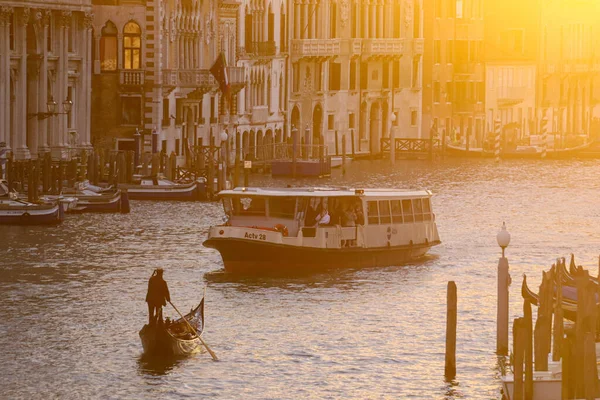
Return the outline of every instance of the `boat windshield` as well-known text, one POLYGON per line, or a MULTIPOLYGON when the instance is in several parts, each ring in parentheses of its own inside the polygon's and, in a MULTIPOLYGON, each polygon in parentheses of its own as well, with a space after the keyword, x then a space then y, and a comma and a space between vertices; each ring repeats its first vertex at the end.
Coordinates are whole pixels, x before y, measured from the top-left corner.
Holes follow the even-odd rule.
POLYGON ((223 199, 224 210, 227 215, 240 216, 265 216, 266 212, 266 204, 265 199, 261 197, 239 196, 228 198, 223 199))

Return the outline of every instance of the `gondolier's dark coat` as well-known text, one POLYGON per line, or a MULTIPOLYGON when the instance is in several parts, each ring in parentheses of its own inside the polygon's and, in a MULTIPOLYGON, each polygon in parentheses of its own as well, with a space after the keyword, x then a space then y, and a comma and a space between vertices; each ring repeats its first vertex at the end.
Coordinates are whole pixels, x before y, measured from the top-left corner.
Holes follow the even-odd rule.
POLYGON ((153 275, 149 280, 146 301, 148 304, 156 306, 166 306, 166 302, 169 301, 170 303, 170 296, 168 288, 166 281, 162 277, 162 275, 153 275))

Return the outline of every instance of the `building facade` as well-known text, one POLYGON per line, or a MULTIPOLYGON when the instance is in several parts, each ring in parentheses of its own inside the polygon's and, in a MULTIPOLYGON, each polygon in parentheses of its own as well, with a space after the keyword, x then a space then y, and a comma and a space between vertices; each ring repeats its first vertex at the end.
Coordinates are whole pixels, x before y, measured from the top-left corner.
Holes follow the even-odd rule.
POLYGON ((536 86, 540 44, 540 5, 537 1, 527 2, 520 0, 504 0, 503 2, 489 1, 485 2, 485 52, 486 81, 485 90, 485 102, 488 132, 494 132, 494 120, 500 120, 501 126, 505 127, 504 139, 513 143, 527 143, 528 137, 537 133, 536 123, 538 119, 536 115, 537 106, 536 95, 536 86))
POLYGON ((284 142, 289 135, 286 125, 287 118, 288 80, 288 22, 287 4, 284 0, 278 1, 265 1, 245 0, 241 3, 238 15, 238 65, 244 69, 245 85, 235 100, 236 112, 236 132, 241 158, 262 158, 272 156, 272 144, 284 142))
POLYGON ((422 129, 459 143, 472 146, 482 146, 485 129, 485 81, 485 70, 483 54, 484 26, 484 0, 424 0, 425 43, 424 64, 423 122, 422 129))
POLYGON ((94 103, 93 126, 96 145, 120 149, 132 149, 134 133, 141 131, 144 135, 144 151, 176 153, 179 166, 183 165, 196 144, 223 146, 221 131, 232 133, 228 137, 233 144, 233 118, 218 118, 235 112, 235 104, 227 104, 210 70, 221 51, 226 58, 229 81, 234 99, 244 84, 243 68, 236 67, 237 49, 237 26, 238 2, 207 2, 176 0, 166 2, 105 0, 96 0, 94 4, 94 42, 95 46, 93 88, 94 103))
POLYGON ((378 154, 381 149, 381 139, 390 136, 392 111, 396 116, 395 137, 418 138, 422 136, 421 125, 422 64, 423 46, 422 26, 423 21, 421 0, 339 1, 292 0, 290 4, 290 54, 289 67, 291 83, 289 100, 290 130, 296 132, 307 144, 323 143, 328 146, 330 153, 340 148, 341 137, 345 135, 348 151, 378 154))
POLYGON ((87 1, 66 1, 59 3, 28 1, 16 3, 3 1, 0 5, 0 139, 16 159, 37 158, 49 151, 55 159, 67 159, 76 149, 90 147, 90 118, 91 102, 90 91, 92 6, 87 1))
POLYGON ((540 65, 539 78, 537 84, 537 93, 538 119, 545 117, 548 121, 548 130, 556 134, 558 139, 564 141, 569 136, 597 134, 600 114, 600 78, 600 42, 599 38, 600 26, 597 16, 600 11, 600 6, 597 1, 587 0, 569 1, 561 0, 544 3, 541 12, 540 65))

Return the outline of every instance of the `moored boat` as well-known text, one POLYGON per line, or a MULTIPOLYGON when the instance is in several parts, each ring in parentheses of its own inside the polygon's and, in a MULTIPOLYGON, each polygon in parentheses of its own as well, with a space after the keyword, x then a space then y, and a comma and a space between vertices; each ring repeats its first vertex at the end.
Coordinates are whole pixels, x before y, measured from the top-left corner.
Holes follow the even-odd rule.
MULTIPOLYGON (((548 148, 544 154, 542 146, 519 146, 510 150, 501 150, 499 156, 501 159, 561 159, 576 158, 590 147, 591 143, 584 144, 570 148, 558 149, 548 148)), ((494 151, 481 148, 469 148, 447 144, 446 149, 447 154, 451 156, 472 158, 470 157, 485 158, 491 158, 495 156, 494 151)))
POLYGON ((181 318, 171 322, 167 321, 163 322, 162 317, 156 325, 146 325, 140 330, 139 334, 145 354, 152 355, 183 356, 187 356, 204 351, 204 347, 199 336, 201 336, 204 330, 204 297, 198 306, 184 316, 188 323, 181 318), (191 325, 196 332, 192 332, 191 325))
POLYGON ((59 200, 37 203, 33 203, 20 198, 16 192, 9 192, 8 187, 3 181, 0 181, 0 224, 9 225, 35 225, 58 224, 62 222, 64 218, 64 208, 59 200))
POLYGON ((140 181, 134 184, 119 184, 119 188, 127 190, 129 199, 136 200, 176 200, 183 201, 206 200, 206 184, 205 179, 201 178, 189 183, 177 183, 166 179, 148 177, 150 178, 141 178, 140 181))
POLYGON ((226 271, 246 273, 269 272, 282 273, 341 267, 354 268, 399 265, 421 257, 432 247, 440 243, 434 215, 431 208, 431 192, 387 189, 361 189, 301 188, 267 189, 261 188, 238 188, 219 192, 228 219, 225 224, 211 227, 204 245, 220 251, 226 271), (316 216, 328 214, 328 223, 316 223, 316 216))
POLYGON ((74 189, 63 190, 63 195, 67 196, 71 196, 77 199, 76 207, 71 208, 68 212, 125 212, 129 209, 128 204, 124 204, 129 198, 124 197, 121 190, 112 188, 105 189, 92 185, 86 182, 79 182, 74 189))

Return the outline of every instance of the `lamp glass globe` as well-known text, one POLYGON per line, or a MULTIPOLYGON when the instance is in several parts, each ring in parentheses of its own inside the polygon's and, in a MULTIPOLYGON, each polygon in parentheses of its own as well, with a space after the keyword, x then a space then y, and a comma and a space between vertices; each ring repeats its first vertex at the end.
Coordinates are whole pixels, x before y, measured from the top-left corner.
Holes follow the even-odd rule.
POLYGON ((498 245, 502 248, 507 248, 510 243, 510 235, 508 231, 506 230, 506 226, 504 222, 503 225, 500 231, 497 235, 497 241, 498 245))
POLYGON ((221 141, 226 141, 228 137, 227 133, 224 131, 223 130, 220 134, 220 137, 221 141))

